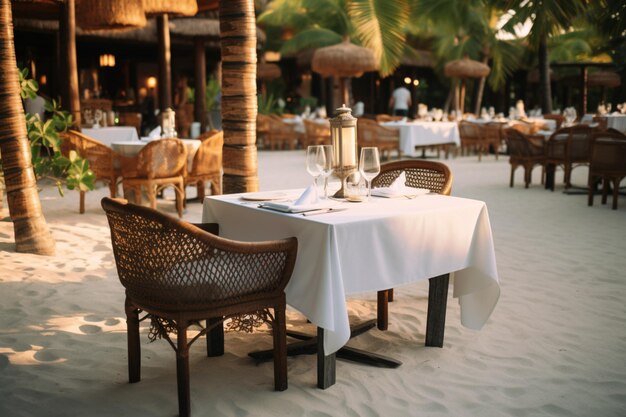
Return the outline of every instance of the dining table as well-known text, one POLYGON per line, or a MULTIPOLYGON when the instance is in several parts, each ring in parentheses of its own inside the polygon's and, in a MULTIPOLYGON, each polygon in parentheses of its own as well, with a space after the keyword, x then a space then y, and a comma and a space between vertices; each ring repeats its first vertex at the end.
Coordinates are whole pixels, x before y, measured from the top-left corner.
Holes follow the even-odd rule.
POLYGON ((136 128, 131 126, 109 126, 111 127, 87 128, 82 128, 81 132, 85 135, 95 139, 110 147, 113 142, 130 142, 128 141, 139 142, 139 137, 136 128))
POLYGON ((298 252, 294 271, 285 291, 288 304, 303 314, 318 327, 317 386, 324 389, 335 383, 335 353, 347 343, 351 333, 346 297, 389 289, 423 280, 429 280, 429 299, 426 335, 426 345, 442 347, 449 274, 453 274, 454 294, 460 304, 460 320, 463 326, 478 330, 485 325, 499 299, 500 288, 491 228, 486 204, 478 200, 434 194, 421 195, 415 198, 372 198, 364 203, 332 201, 333 210, 320 210, 324 214, 288 213, 262 208, 262 198, 295 200, 303 190, 272 191, 268 194, 248 193, 206 197, 203 204, 202 222, 218 222, 220 237, 245 241, 271 240, 294 236, 298 239, 298 252))
POLYGON ((391 121, 380 123, 383 126, 397 128, 399 129, 400 150, 402 154, 407 156, 416 157, 421 154, 417 148, 428 146, 452 144, 460 146, 460 136, 458 126, 456 122, 433 121, 391 121))
MULTIPOLYGON (((134 157, 150 142, 157 139, 144 138, 141 140, 115 141, 110 144, 111 148, 120 155, 127 157, 134 157)), ((180 139, 186 147, 187 153, 187 158, 188 170, 191 170, 194 157, 201 144, 201 141, 197 139, 180 139)))

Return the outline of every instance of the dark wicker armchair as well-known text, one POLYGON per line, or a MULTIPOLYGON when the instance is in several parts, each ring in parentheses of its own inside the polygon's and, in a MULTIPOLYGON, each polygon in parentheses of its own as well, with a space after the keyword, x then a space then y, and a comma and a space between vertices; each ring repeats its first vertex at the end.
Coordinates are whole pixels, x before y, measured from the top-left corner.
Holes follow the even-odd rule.
POLYGON ((269 323, 273 328, 274 350, 274 376, 275 390, 287 390, 285 295, 284 289, 292 274, 297 252, 296 238, 254 243, 240 242, 217 237, 217 224, 193 225, 145 207, 128 204, 105 197, 101 202, 109 221, 113 249, 119 278, 126 291, 125 307, 127 319, 129 382, 139 382, 141 363, 139 337, 139 322, 147 318, 151 320, 151 338, 166 338, 176 353, 179 412, 181 417, 190 416, 189 360, 189 346, 203 335, 207 336, 207 356, 221 356, 224 347, 223 320, 245 314, 253 314, 269 323), (193 325, 201 327, 200 333, 191 340, 187 340, 187 328, 193 325), (168 333, 177 333, 173 342, 168 333), (206 326, 200 323, 206 319, 206 326))
POLYGON ((359 148, 364 147, 377 147, 380 153, 381 159, 391 159, 391 152, 396 151, 399 159, 401 157, 400 140, 400 131, 396 128, 383 126, 374 120, 362 118, 357 121, 357 128, 358 144, 359 148))
POLYGON ((513 187, 515 170, 521 165, 524 169, 524 176, 525 188, 528 188, 531 181, 533 168, 538 165, 542 167, 541 179, 541 183, 544 184, 545 166, 545 149, 542 137, 527 135, 515 129, 509 128, 504 131, 508 151, 510 156, 509 161, 511 166, 510 181, 510 187, 513 187))
MULTIPOLYGON (((115 198, 117 191, 117 181, 121 174, 120 170, 114 164, 114 160, 119 159, 119 155, 109 147, 98 141, 74 130, 59 133, 62 140, 61 150, 63 155, 68 156, 70 151, 74 150, 83 158, 89 162, 89 167, 95 175, 95 180, 104 182, 108 184, 110 191, 110 196, 115 198)), ((80 190, 80 195, 79 212, 82 214, 85 210, 85 191, 80 190)))
POLYGON ((590 156, 590 144, 592 135, 595 131, 587 125, 577 125, 575 126, 562 128, 554 132, 550 137, 546 144, 546 175, 553 179, 549 182, 551 190, 554 191, 555 182, 554 177, 556 166, 563 166, 564 172, 564 183, 566 189, 571 187, 571 172, 575 166, 588 165, 590 156))
MULTIPOLYGON (((431 192, 450 196, 453 176, 449 168, 444 164, 436 161, 420 160, 401 160, 382 164, 380 173, 372 180, 372 187, 389 187, 404 171, 406 178, 406 185, 410 187, 429 189, 431 192)), ((393 301, 393 289, 383 290, 378 292, 377 301, 378 328, 385 331, 388 327, 388 301, 393 301)))
POLYGON ((591 154, 588 178, 588 205, 592 206, 597 183, 601 179, 603 183, 602 200, 602 204, 606 204, 610 184, 613 188, 613 196, 612 209, 616 211, 618 204, 619 188, 621 180, 626 178, 626 135, 613 131, 597 132, 593 135, 591 147, 591 154))

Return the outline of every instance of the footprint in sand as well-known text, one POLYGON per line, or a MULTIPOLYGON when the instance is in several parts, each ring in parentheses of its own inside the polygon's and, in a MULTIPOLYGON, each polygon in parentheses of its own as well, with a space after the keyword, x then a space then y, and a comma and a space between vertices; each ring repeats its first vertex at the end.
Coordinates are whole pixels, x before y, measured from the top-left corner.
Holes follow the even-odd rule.
POLYGON ((39 361, 44 362, 52 362, 56 361, 60 359, 58 355, 51 351, 46 349, 39 351, 34 354, 34 358, 39 361))
POLYGON ((9 360, 7 356, 3 354, 0 354, 0 369, 3 369, 8 366, 9 362, 9 360))
POLYGON ((113 326, 119 324, 120 322, 120 320, 112 318, 105 320, 105 325, 109 326, 113 326))
POLYGON ((94 334, 102 332, 102 330, 99 326, 91 325, 83 325, 78 328, 85 334, 94 334))
POLYGON ((88 315, 84 317, 84 320, 90 322, 98 322, 102 321, 102 318, 100 316, 94 315, 88 315))

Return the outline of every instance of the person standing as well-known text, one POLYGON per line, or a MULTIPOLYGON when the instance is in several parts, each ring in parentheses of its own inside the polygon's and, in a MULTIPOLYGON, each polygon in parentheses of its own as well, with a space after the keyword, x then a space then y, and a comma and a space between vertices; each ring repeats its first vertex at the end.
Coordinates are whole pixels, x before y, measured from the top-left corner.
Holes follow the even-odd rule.
POLYGON ((401 85, 393 91, 392 95, 389 102, 389 106, 393 111, 393 115, 408 117, 409 109, 412 103, 410 91, 405 87, 401 85))

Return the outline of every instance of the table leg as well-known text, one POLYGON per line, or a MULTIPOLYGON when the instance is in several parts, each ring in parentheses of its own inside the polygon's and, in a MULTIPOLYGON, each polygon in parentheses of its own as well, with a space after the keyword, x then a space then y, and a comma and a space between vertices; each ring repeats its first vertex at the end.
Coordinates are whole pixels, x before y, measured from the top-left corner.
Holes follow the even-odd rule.
POLYGON ((324 350, 324 329, 318 326, 317 331, 317 386, 321 389, 326 389, 335 384, 336 376, 336 356, 334 353, 330 355, 325 355, 324 350))
POLYGON ((548 164, 547 163, 546 168, 545 188, 554 191, 556 166, 553 164, 548 164))
POLYGON ((445 321, 449 280, 449 274, 445 274, 440 276, 429 279, 429 295, 427 319, 426 339, 425 346, 443 347, 443 343, 445 326, 445 321))

